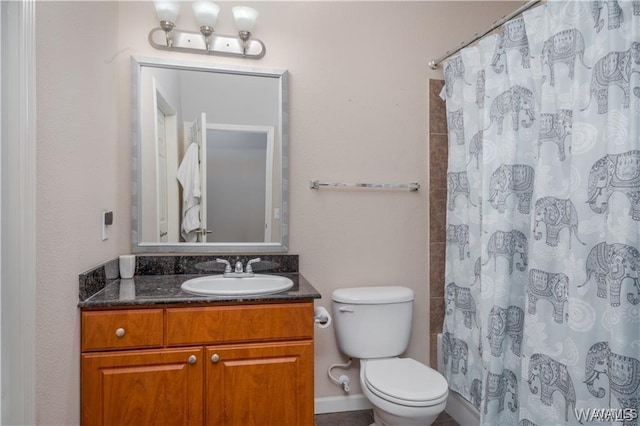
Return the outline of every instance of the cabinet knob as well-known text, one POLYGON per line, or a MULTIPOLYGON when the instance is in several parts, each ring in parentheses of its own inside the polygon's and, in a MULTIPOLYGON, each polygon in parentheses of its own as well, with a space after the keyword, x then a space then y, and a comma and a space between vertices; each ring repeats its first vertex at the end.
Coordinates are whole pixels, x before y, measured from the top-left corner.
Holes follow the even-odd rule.
POLYGON ((220 358, 218 354, 215 354, 211 356, 211 360, 214 364, 215 363, 219 362, 220 358))
POLYGON ((120 338, 124 337, 125 333, 125 329, 123 328, 119 328, 115 331, 115 335, 119 338, 120 338))
POLYGON ((192 364, 196 364, 197 360, 197 357, 195 355, 191 355, 188 359, 188 363, 194 365, 192 364))

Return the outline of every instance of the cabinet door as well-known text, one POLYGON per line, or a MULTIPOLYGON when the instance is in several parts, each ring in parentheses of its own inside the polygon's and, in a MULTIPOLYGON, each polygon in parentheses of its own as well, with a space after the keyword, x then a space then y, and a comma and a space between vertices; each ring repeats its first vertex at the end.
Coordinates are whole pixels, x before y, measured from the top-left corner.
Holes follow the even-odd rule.
POLYGON ((205 374, 206 425, 241 426, 289 426, 314 425, 314 395, 313 342, 309 340, 283 343, 207 346, 205 374))
POLYGON ((203 347, 183 349, 124 351, 120 352, 88 354, 82 355, 82 422, 84 426, 93 425, 202 425, 203 409, 203 347))

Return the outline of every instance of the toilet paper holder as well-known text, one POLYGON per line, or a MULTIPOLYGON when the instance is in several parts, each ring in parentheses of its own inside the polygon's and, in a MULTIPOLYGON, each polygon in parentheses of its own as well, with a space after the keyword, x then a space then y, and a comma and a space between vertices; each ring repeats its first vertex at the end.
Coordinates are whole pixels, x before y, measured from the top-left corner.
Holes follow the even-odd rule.
POLYGON ((314 322, 321 328, 325 328, 330 325, 332 320, 331 316, 325 307, 319 306, 314 309, 314 322))

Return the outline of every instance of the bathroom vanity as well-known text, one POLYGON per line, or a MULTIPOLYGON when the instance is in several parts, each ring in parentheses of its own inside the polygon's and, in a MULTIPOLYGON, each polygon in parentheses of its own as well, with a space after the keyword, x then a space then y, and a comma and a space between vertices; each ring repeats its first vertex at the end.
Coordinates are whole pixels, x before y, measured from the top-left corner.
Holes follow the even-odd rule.
POLYGON ((314 425, 314 336, 313 300, 321 296, 298 272, 298 255, 278 254, 288 252, 289 215, 288 202, 289 133, 288 72, 284 70, 137 57, 132 57, 132 99, 134 122, 131 237, 132 252, 137 253, 134 279, 121 281, 112 261, 80 275, 81 345, 81 416, 83 425, 314 425), (259 253, 262 260, 253 267, 255 272, 288 276, 294 283, 293 288, 274 294, 232 297, 200 296, 181 291, 181 284, 193 278, 224 273, 216 259, 245 264, 259 253), (191 129, 190 142, 197 148, 202 167, 191 170, 202 182, 199 227, 187 239, 180 231, 180 201, 177 175, 179 145, 184 142, 177 129, 191 129), (208 168, 209 153, 224 148, 239 166, 225 167, 225 161, 208 168), (256 164, 247 164, 247 135, 258 137, 250 139, 251 151, 261 152, 256 164), (250 178, 252 193, 232 185, 250 178), (162 132, 162 163, 156 136, 162 132), (158 116, 164 116, 164 124, 158 128, 158 116), (203 91, 216 96, 199 96, 203 91))
POLYGON ((80 303, 81 315, 81 372, 82 424, 88 425, 157 424, 170 425, 312 425, 314 412, 314 339, 313 300, 321 296, 299 273, 285 273, 295 282, 292 289, 283 293, 238 299, 195 296, 180 291, 180 284, 195 275, 184 274, 135 276, 133 281, 115 279, 98 292, 80 303))

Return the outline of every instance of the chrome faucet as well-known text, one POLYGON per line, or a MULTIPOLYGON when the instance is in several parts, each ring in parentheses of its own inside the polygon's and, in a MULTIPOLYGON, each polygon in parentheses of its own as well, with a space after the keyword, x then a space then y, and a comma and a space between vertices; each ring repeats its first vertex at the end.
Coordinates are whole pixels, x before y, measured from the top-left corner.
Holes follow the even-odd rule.
POLYGON ((229 262, 227 260, 219 258, 216 258, 216 262, 220 263, 225 264, 225 268, 224 273, 226 274, 231 273, 231 266, 229 262))
POLYGON ((253 274, 252 264, 260 262, 262 260, 259 258, 255 258, 250 260, 249 260, 246 267, 245 272, 253 274))
POLYGON ((260 257, 252 259, 247 262, 246 268, 243 273, 243 264, 239 259, 236 261, 234 271, 232 272, 231 264, 225 259, 217 258, 216 262, 225 264, 225 268, 223 276, 231 278, 246 278, 254 276, 251 264, 256 263, 261 261, 260 257))

